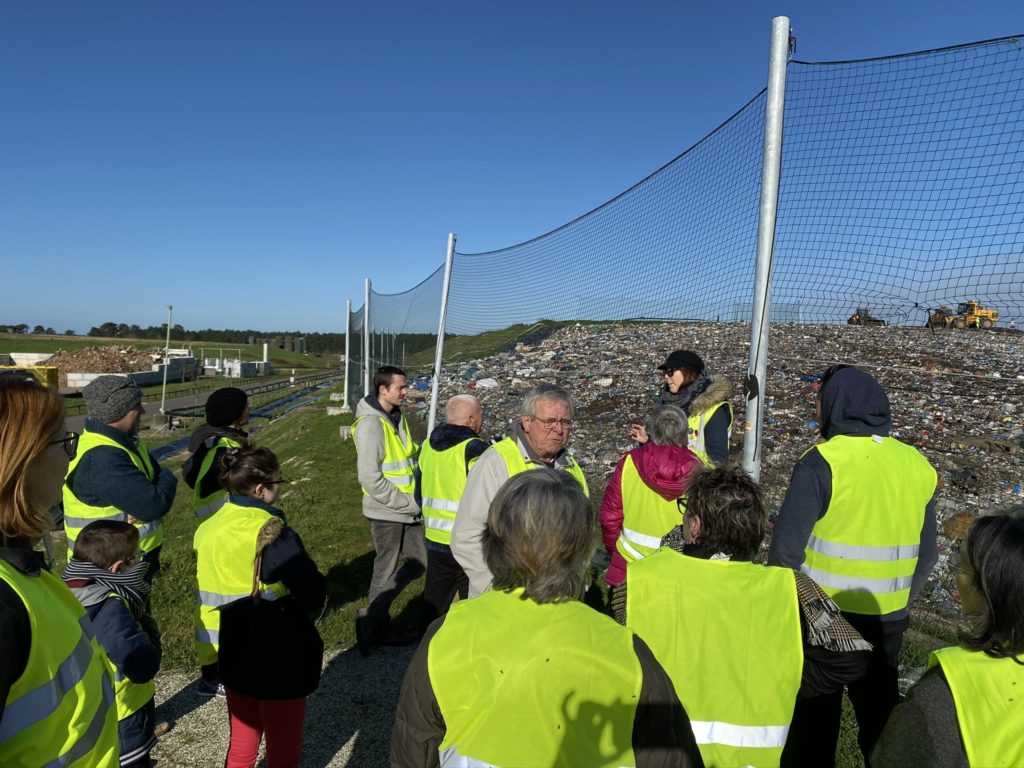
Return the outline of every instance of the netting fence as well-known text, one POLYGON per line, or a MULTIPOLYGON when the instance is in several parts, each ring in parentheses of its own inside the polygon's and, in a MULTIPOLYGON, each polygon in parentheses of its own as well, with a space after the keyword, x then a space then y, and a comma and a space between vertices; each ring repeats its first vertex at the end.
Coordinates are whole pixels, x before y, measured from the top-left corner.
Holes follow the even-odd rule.
MULTIPOLYGON (((939 50, 866 60, 818 63, 793 60, 788 65, 782 168, 772 278, 772 321, 776 323, 844 323, 861 308, 890 325, 923 326, 930 310, 974 299, 999 312, 999 325, 1020 322, 1024 303, 1024 53, 1015 36, 939 50)), ((452 263, 446 333, 467 334, 541 320, 619 320, 645 318, 749 323, 755 259, 765 95, 762 91, 699 142, 620 195, 563 226, 524 243, 489 252, 456 252, 452 263)), ((385 334, 436 334, 444 273, 443 263, 416 287, 400 294, 371 294, 371 331, 380 342, 385 334)), ((372 362, 388 357, 379 345, 372 362)))

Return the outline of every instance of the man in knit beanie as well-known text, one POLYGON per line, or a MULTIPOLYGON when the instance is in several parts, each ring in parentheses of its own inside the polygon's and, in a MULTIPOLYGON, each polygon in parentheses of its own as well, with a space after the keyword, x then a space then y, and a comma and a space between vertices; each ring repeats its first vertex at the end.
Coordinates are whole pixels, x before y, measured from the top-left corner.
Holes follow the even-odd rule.
MULTIPOLYGON (((193 491, 192 508, 200 523, 214 514, 223 504, 227 495, 219 480, 219 461, 226 452, 240 448, 248 442, 248 434, 241 429, 249 420, 248 394, 236 387, 226 387, 214 391, 208 397, 205 405, 206 423, 197 428, 190 439, 189 448, 191 455, 182 468, 184 480, 193 491)), ((212 644, 196 640, 196 648, 201 668, 201 677, 198 687, 199 694, 206 696, 225 696, 224 687, 220 684, 216 647, 212 644)))
POLYGON ((171 472, 162 470, 138 434, 145 411, 140 390, 129 377, 116 375, 101 375, 82 390, 88 411, 84 431, 79 442, 77 455, 71 461, 63 491, 64 521, 69 547, 73 546, 80 530, 95 520, 108 519, 130 522, 138 528, 143 560, 149 563, 148 580, 159 570, 159 556, 164 534, 162 519, 172 507, 178 480, 171 472))

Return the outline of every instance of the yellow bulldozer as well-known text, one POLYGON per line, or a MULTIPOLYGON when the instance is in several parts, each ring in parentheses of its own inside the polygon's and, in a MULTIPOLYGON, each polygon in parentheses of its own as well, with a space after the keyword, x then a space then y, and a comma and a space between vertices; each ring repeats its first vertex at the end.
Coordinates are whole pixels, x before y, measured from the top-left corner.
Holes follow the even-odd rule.
POLYGON ((991 329, 998 321, 999 315, 997 310, 983 307, 978 300, 969 300, 958 305, 955 313, 947 306, 940 306, 931 312, 926 324, 933 328, 955 328, 961 330, 967 328, 991 329))

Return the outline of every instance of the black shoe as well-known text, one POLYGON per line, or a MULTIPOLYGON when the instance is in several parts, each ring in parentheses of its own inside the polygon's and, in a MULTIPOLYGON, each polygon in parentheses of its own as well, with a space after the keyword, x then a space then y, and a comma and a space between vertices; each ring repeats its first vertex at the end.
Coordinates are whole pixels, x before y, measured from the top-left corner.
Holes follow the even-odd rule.
POLYGON ((361 610, 356 616, 355 623, 355 630, 358 650, 361 655, 365 657, 369 656, 372 649, 374 638, 374 624, 373 619, 361 610))
POLYGON ((414 631, 401 631, 392 626, 387 626, 383 631, 379 633, 375 639, 378 645, 387 646, 409 646, 417 643, 422 635, 414 631))

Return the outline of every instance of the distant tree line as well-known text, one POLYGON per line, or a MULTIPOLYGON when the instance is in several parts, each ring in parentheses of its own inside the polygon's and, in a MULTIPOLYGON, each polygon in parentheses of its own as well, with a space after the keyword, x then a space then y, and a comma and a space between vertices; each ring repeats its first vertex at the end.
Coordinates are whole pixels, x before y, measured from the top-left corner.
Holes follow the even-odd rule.
MULTIPOLYGON (((345 333, 303 333, 299 331, 270 332, 253 330, 217 329, 188 330, 179 324, 174 324, 171 331, 172 344, 195 342, 213 342, 227 344, 269 343, 274 348, 287 348, 296 339, 303 339, 306 353, 318 355, 345 352, 345 333)), ((166 338, 166 325, 143 327, 133 324, 107 322, 90 328, 86 335, 92 337, 154 340, 163 343, 166 338)), ((404 349, 406 354, 412 354, 435 346, 436 334, 389 334, 387 344, 399 353, 404 349)), ((29 324, 0 325, 0 333, 23 334, 58 334, 53 328, 37 325, 30 330, 29 324)), ((359 357, 362 341, 360 336, 350 342, 358 348, 352 351, 354 356, 359 357)), ((66 330, 63 335, 75 336, 74 330, 66 330)), ((379 347, 379 342, 374 342, 375 352, 379 347)))

